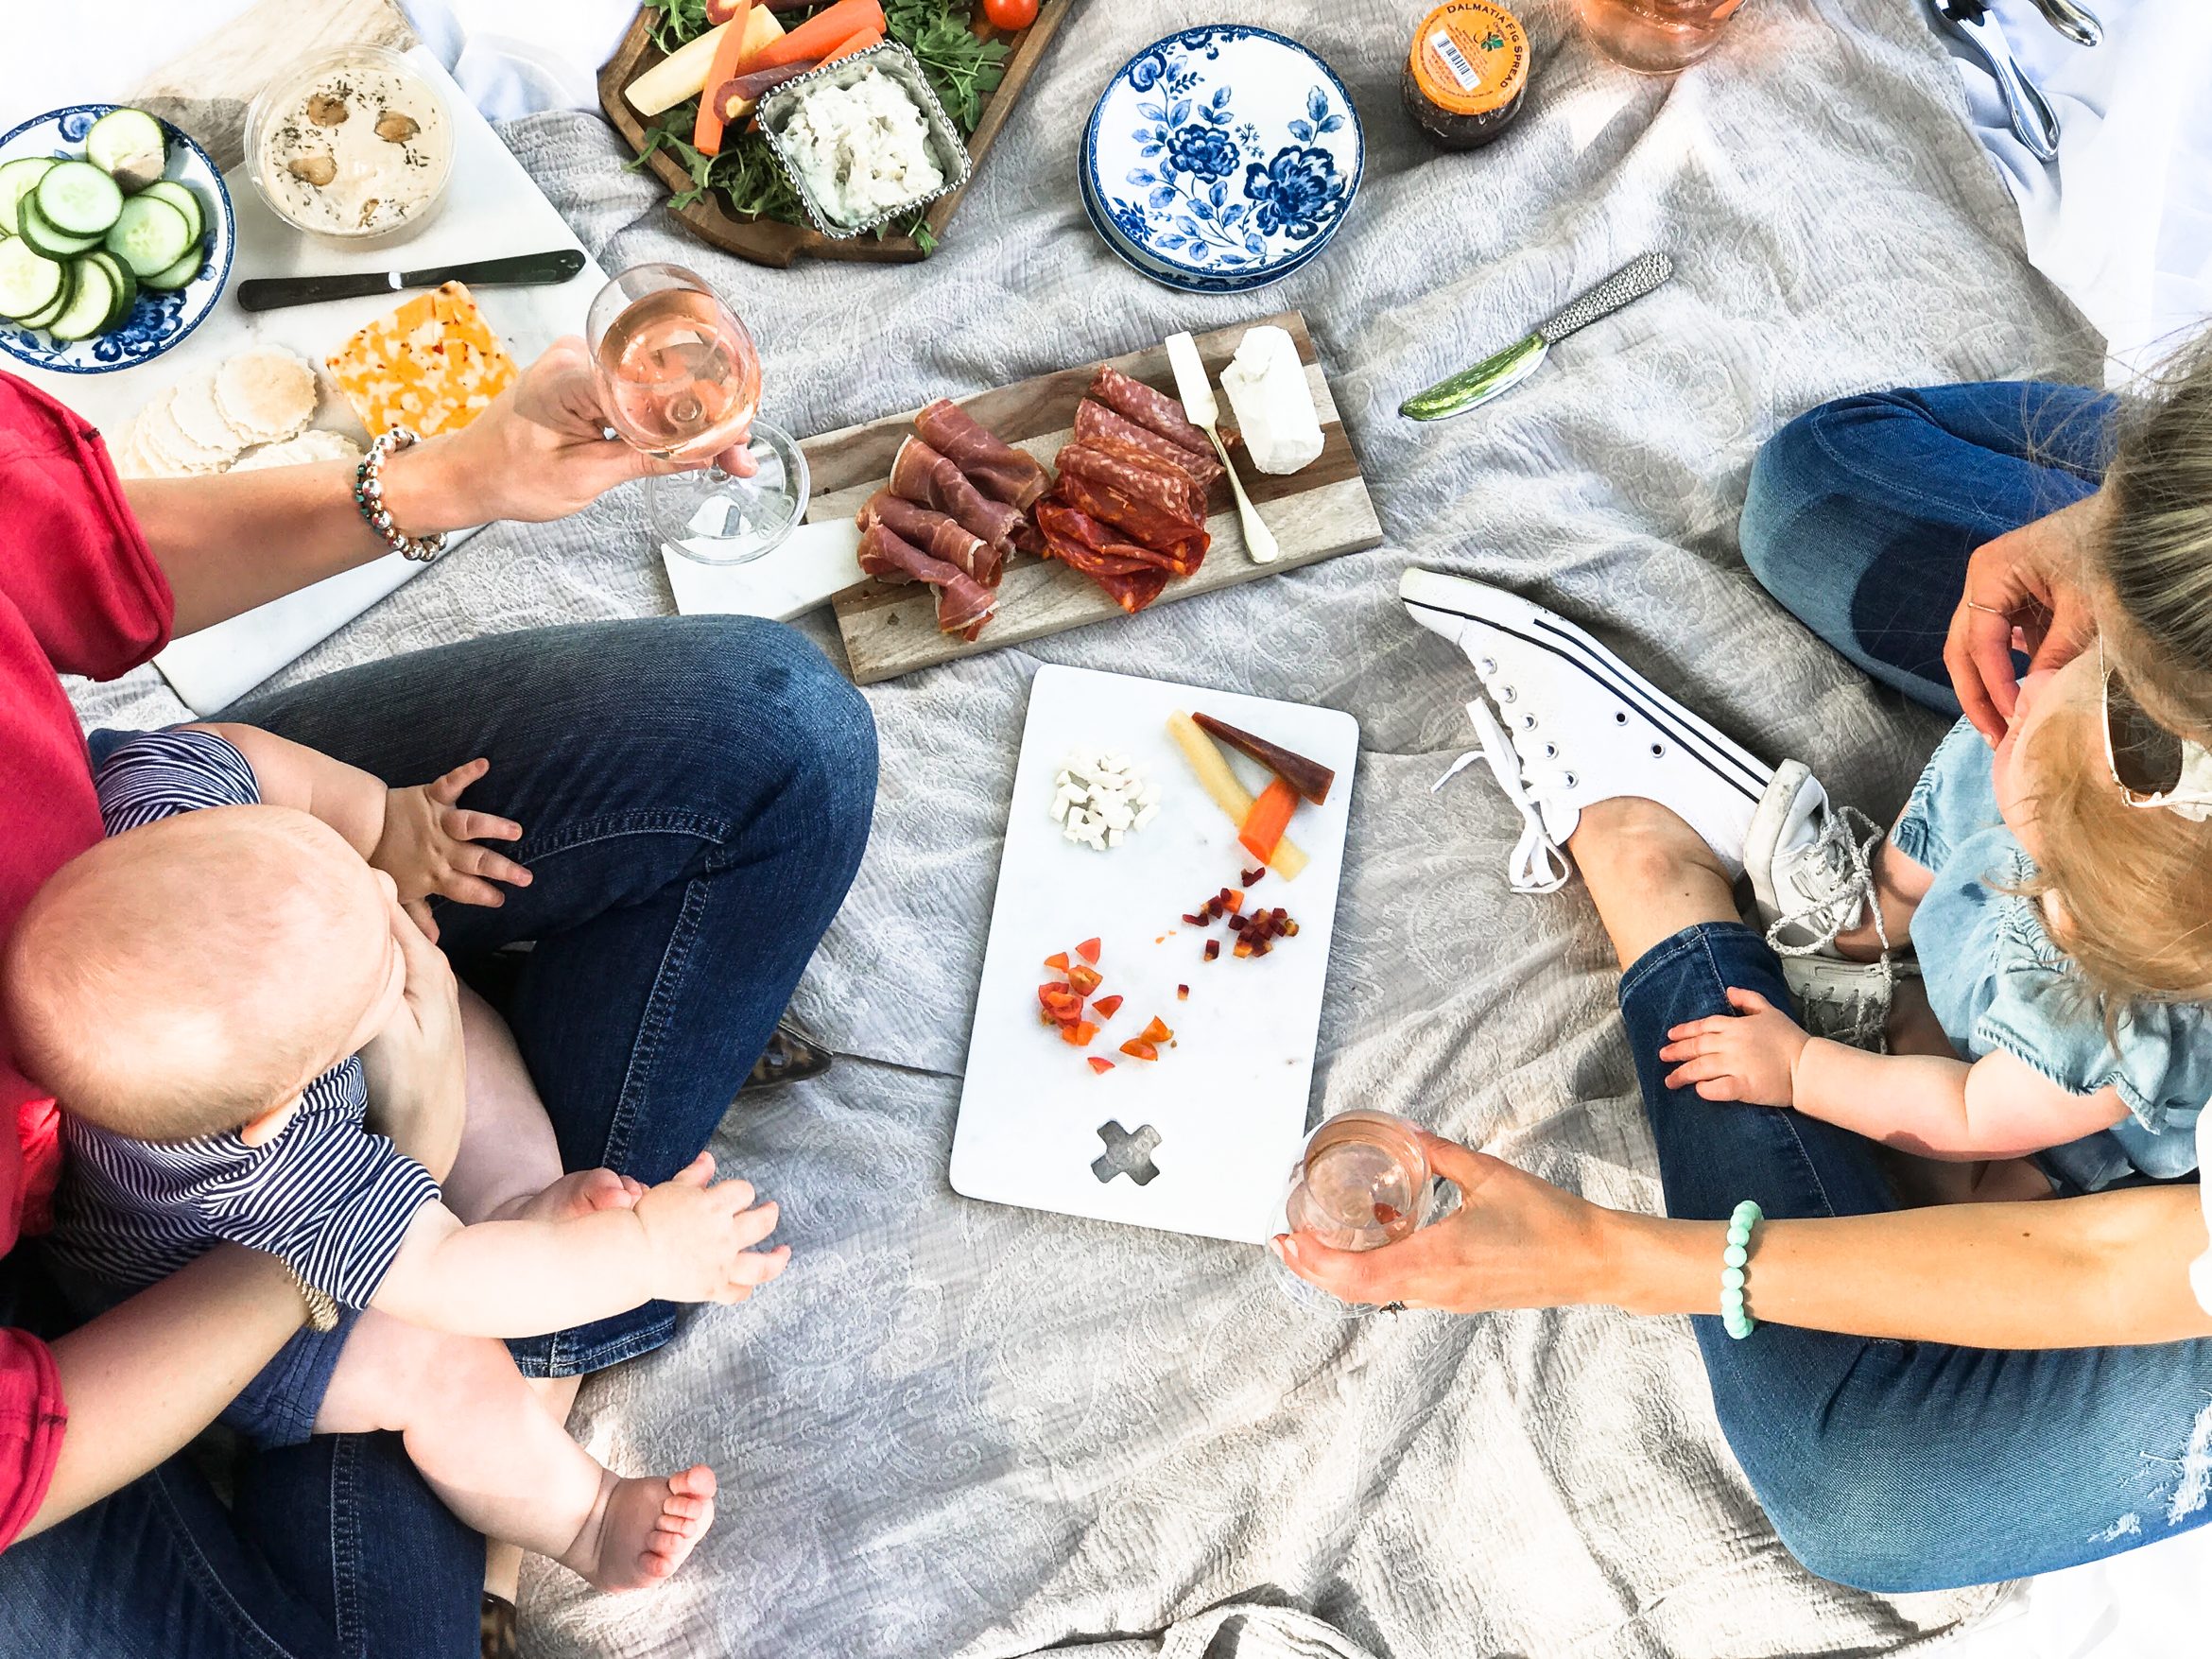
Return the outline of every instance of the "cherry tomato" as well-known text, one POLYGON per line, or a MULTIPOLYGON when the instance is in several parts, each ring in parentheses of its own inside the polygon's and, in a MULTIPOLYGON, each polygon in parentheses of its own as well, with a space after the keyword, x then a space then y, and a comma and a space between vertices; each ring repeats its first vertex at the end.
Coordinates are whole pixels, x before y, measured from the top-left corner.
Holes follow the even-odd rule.
POLYGON ((1011 32, 1023 29, 1035 21, 1039 8, 1039 0, 982 0, 981 10, 986 20, 999 29, 1011 32))

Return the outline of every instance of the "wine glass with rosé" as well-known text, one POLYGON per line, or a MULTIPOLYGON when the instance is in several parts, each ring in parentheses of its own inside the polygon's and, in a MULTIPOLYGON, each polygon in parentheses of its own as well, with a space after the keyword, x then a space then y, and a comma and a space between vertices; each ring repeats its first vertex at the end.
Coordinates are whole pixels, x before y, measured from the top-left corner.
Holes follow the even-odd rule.
POLYGON ((611 278, 592 303, 585 328, 608 420, 618 436, 644 453, 668 460, 708 464, 647 479, 647 516, 663 542, 678 553, 704 564, 730 565, 756 560, 781 544, 804 513, 809 493, 808 466, 792 437, 757 415, 762 387, 761 360, 751 334, 699 274, 680 266, 655 263, 632 267, 611 278), (739 445, 751 459, 751 472, 723 466, 724 453, 739 445))

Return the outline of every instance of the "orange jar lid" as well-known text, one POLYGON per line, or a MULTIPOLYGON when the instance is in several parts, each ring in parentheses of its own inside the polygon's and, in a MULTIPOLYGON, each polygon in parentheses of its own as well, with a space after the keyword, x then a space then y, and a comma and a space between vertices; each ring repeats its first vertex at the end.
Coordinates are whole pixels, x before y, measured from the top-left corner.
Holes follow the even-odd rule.
POLYGON ((1451 0, 1431 11, 1416 30, 1409 53, 1408 72, 1426 101, 1453 115, 1486 115, 1509 106, 1525 90, 1529 70, 1528 40, 1520 22, 1503 7, 1487 0, 1451 0))

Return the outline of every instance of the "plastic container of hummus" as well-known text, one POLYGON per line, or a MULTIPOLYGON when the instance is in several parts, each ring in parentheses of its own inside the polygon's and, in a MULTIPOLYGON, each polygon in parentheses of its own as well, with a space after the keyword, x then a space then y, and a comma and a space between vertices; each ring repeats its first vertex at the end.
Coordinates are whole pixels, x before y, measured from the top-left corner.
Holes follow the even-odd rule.
POLYGON ((1449 0, 1427 14, 1414 33, 1402 77, 1402 94, 1407 110, 1427 137, 1442 148, 1471 149, 1494 141, 1514 118, 1524 98, 1529 76, 1529 54, 1527 34, 1513 14, 1491 0, 1449 0))
POLYGON ((246 164, 260 196, 279 217, 303 233, 357 247, 403 240, 429 222, 442 202, 452 165, 455 136, 450 112, 436 87, 402 56, 377 47, 355 46, 296 63, 272 78, 249 109, 244 133, 246 164))

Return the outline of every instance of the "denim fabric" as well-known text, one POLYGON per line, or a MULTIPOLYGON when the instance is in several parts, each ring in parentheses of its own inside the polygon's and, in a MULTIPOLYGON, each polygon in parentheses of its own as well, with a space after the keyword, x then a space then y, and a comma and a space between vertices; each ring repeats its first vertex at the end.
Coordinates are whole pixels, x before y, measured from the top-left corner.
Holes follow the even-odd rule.
POLYGON ((1899 849, 1933 873, 1913 918, 1912 936, 1931 1009, 1961 1057, 1973 1062, 1996 1051, 2010 1054, 2076 1096, 2112 1086, 2133 1115, 2117 1126, 2039 1154, 2039 1160, 2068 1192, 2094 1191, 2137 1173, 2167 1180, 2195 1169, 2197 1119, 2212 1090, 2212 1032, 2203 1005, 2142 1003, 2124 1011, 2108 1036, 2100 1002, 2048 935, 2036 903, 2019 890, 2035 873, 2034 862, 2002 820, 1995 791, 1993 752, 1973 727, 1962 721, 1939 745, 1891 837, 1899 849))
MULTIPOLYGON (((876 780, 873 721, 854 687, 795 631, 753 619, 700 617, 604 623, 486 638, 364 666, 244 702, 225 717, 262 725, 402 783, 423 782, 477 754, 493 764, 467 803, 519 820, 535 882, 496 909, 441 905, 442 942, 460 965, 516 942, 535 942, 506 1010, 572 1168, 606 1164, 650 1182, 681 1168, 709 1138, 769 1035, 846 889, 867 838, 876 780)), ((391 1436, 326 1437, 251 1459, 232 1513, 181 1460, 0 1557, 0 1654, 59 1659, 443 1658, 475 1651, 481 1547, 427 1492, 391 1436)), ((674 1329, 675 1310, 660 1305, 515 1348, 524 1371, 551 1375, 602 1367, 657 1345, 674 1329)), ((27 1252, 0 1263, 3 1281, 27 1252)))
MULTIPOLYGON (((1993 1581, 2095 1560, 2206 1523, 2212 1508, 2212 1340, 2106 1349, 1996 1351, 1861 1338, 1765 1323, 1740 1342, 1727 1337, 1717 1316, 1693 1319, 1721 1428, 1782 1542, 1814 1573, 1867 1590, 1893 1593, 1993 1581)), ((1873 1143, 1792 1111, 1706 1102, 1691 1089, 1668 1090, 1658 1053, 1672 1025, 1730 1011, 1724 992, 1733 985, 1792 1007, 1776 958, 1754 932, 1735 923, 1695 926, 1654 947, 1624 975, 1619 997, 1659 1157, 1669 1215, 1719 1221, 1749 1197, 1772 1219, 1879 1212, 1894 1206, 1873 1143)), ((1756 1241, 1748 1277, 1749 1306, 1758 1312, 1756 1241)))
POLYGON ((1782 427, 1762 448, 1754 463, 1739 530, 1742 556, 1763 584, 1822 638, 1866 672, 1928 706, 1956 717, 1961 711, 1941 660, 1949 622, 1961 596, 1966 562, 1979 544, 2092 493, 2105 466, 2113 398, 2080 388, 2033 382, 2004 382, 1875 392, 1823 404, 1782 427))

